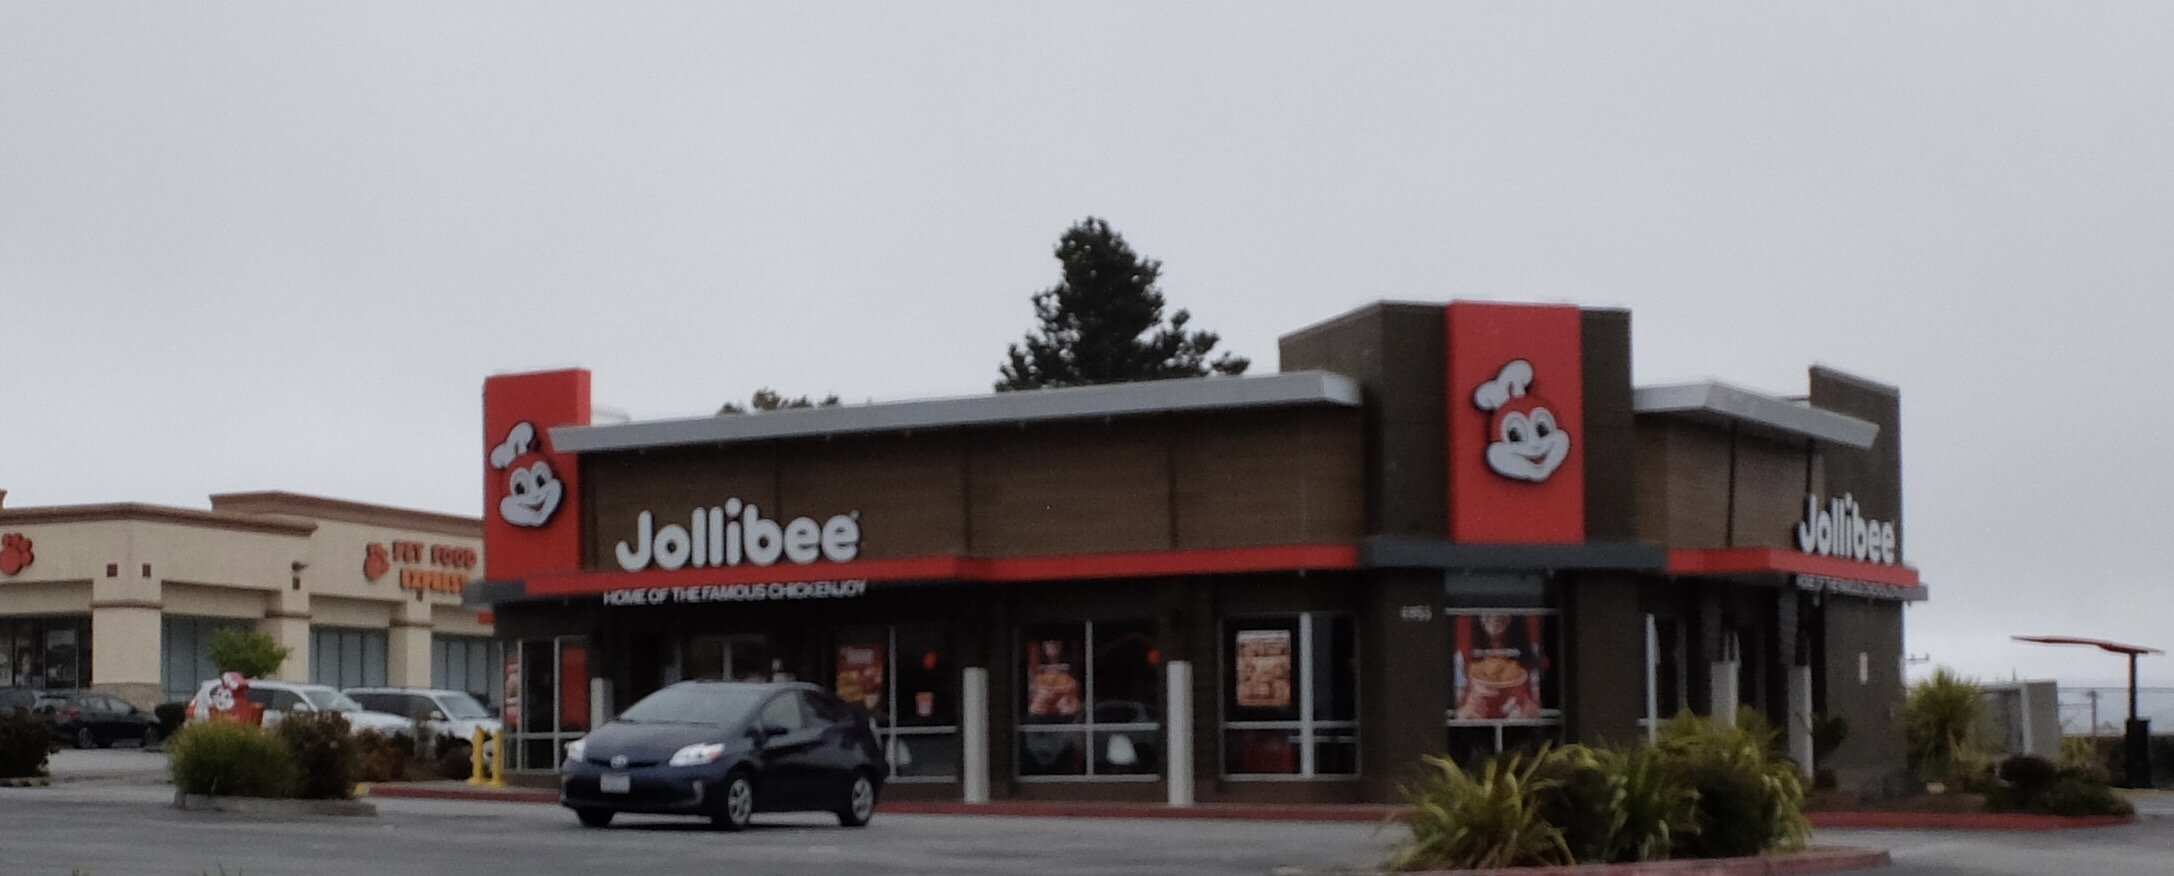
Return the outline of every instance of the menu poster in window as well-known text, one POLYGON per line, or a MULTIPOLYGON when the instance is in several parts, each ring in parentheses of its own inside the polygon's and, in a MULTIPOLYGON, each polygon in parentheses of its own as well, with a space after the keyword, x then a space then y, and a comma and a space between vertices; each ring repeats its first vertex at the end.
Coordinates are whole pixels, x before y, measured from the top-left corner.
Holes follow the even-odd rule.
POLYGON ((883 648, 867 645, 840 645, 837 649, 835 692, 840 699, 863 708, 872 714, 880 715, 884 708, 883 696, 885 688, 885 664, 883 648))
POLYGON ((1281 629, 1264 630, 1240 630, 1235 633, 1236 705, 1241 708, 1282 710, 1289 708, 1292 700, 1292 652, 1290 631, 1281 629))
POLYGON ((1532 719, 1542 717, 1540 690, 1545 664, 1542 616, 1533 614, 1489 613, 1456 616, 1454 636, 1454 697, 1456 716, 1458 720, 1485 721, 1532 719))
POLYGON ((1027 642, 1027 720, 1045 723, 1078 722, 1082 719, 1084 688, 1081 677, 1083 669, 1078 641, 1061 638, 1037 638, 1027 642))

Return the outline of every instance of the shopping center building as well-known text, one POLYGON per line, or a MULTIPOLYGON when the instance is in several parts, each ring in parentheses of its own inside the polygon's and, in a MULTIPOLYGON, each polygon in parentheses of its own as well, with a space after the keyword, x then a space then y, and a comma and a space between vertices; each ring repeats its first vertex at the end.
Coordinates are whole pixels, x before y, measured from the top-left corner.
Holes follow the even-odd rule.
POLYGON ((495 703, 501 657, 488 622, 460 603, 460 593, 482 568, 482 525, 478 519, 276 492, 214 495, 207 510, 137 504, 13 507, 0 495, 0 685, 52 688, 92 687, 144 707, 190 697, 200 681, 217 676, 207 651, 215 631, 228 626, 267 632, 291 650, 277 678, 348 686, 389 684, 462 688, 495 703))
POLYGON ((1778 396, 1718 383, 1633 387, 1630 313, 1615 309, 1462 303, 1372 305, 1283 337, 1279 374, 1175 380, 661 421, 592 424, 586 371, 501 375, 485 382, 486 573, 468 601, 493 610, 508 653, 508 715, 520 767, 551 770, 563 744, 656 687, 689 678, 796 678, 826 685, 869 710, 886 738, 896 794, 941 798, 1256 801, 1387 801, 1424 754, 1472 757, 1547 740, 1634 740, 1679 711, 1730 714, 1748 704, 1787 728, 1792 755, 1810 761, 1812 715, 1843 717, 1848 737, 1818 764, 1849 788, 1878 791, 1899 776, 1903 607, 1927 592, 1903 557, 1898 390, 1816 366, 1802 395, 1778 396))

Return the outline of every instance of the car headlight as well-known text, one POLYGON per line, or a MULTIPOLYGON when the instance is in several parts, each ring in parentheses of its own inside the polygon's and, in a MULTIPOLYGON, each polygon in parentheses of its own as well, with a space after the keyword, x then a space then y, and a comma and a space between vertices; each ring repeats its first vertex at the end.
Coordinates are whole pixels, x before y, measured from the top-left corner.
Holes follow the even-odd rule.
POLYGON ((687 746, 679 750, 670 759, 667 765, 676 767, 704 765, 715 762, 724 754, 725 748, 724 744, 697 744, 687 746))
POLYGON ((585 761, 586 739, 578 739, 565 744, 565 757, 567 761, 585 761))

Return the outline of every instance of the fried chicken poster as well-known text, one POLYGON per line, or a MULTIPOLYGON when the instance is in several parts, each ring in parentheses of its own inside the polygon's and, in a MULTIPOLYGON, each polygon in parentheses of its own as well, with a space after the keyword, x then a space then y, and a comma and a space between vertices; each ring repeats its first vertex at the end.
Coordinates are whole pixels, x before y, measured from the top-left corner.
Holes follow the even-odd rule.
POLYGON ((1546 666, 1541 615, 1493 613, 1455 616, 1454 641, 1454 701, 1457 720, 1488 721, 1541 718, 1540 687, 1546 666))

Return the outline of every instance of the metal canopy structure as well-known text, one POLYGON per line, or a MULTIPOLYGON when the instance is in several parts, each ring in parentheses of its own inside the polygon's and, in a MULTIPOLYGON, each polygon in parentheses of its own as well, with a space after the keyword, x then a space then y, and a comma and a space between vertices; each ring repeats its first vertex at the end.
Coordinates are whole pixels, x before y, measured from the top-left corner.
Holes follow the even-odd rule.
POLYGON ((2148 723, 2139 716, 2138 657, 2145 654, 2158 655, 2165 653, 2160 649, 2086 637, 2042 636, 2012 636, 2013 640, 2037 644, 2088 646, 2127 656, 2129 667, 2129 682, 2128 686, 2129 716, 2126 727, 2124 761, 2129 787, 2146 787, 2150 786, 2149 737, 2148 723))

